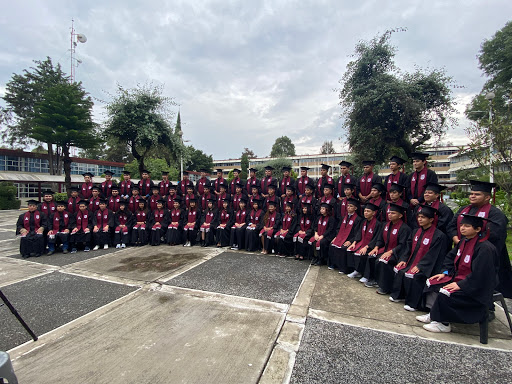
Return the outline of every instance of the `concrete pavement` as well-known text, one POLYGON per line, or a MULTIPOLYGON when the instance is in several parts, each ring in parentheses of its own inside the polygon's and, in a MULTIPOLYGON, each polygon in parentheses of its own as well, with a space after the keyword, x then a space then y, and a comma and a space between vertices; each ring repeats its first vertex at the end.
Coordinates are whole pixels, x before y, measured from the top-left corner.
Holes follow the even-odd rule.
MULTIPOLYGON (((21 383, 68 383, 72 381, 102 383, 264 383, 363 382, 371 381, 448 382, 468 381, 505 382, 511 377, 512 339, 502 311, 497 308, 497 319, 490 324, 490 340, 487 346, 480 345, 477 326, 455 325, 453 333, 440 335, 425 332, 412 314, 358 282, 336 272, 288 259, 208 248, 159 246, 79 253, 72 258, 62 255, 23 260, 17 256, 17 240, 0 240, 0 287, 34 329, 43 334, 36 343, 16 336, 19 326, 6 307, 0 307, 0 322, 7 325, 0 330, 0 348, 9 348, 14 367, 21 383), (399 370, 393 357, 401 357, 399 370), (478 364, 471 365, 471 355, 478 364)), ((0 212, 0 230, 12 228, 18 213, 0 212)))

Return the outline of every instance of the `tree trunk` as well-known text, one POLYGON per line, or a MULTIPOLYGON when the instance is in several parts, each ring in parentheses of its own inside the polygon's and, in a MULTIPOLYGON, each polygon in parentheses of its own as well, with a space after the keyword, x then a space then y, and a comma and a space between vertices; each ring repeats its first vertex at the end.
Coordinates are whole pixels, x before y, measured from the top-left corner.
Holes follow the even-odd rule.
POLYGON ((138 165, 140 176, 141 179, 142 177, 142 171, 145 167, 144 162, 144 156, 140 155, 137 151, 135 147, 135 143, 130 143, 131 148, 131 152, 134 158, 138 161, 138 165))
POLYGON ((53 151, 53 147, 51 143, 47 143, 48 149, 49 165, 49 169, 50 175, 55 175, 54 158, 53 151))
POLYGON ((66 145, 62 147, 63 153, 63 160, 65 179, 65 184, 68 195, 69 196, 70 195, 71 181, 71 165, 70 150, 69 145, 66 145))

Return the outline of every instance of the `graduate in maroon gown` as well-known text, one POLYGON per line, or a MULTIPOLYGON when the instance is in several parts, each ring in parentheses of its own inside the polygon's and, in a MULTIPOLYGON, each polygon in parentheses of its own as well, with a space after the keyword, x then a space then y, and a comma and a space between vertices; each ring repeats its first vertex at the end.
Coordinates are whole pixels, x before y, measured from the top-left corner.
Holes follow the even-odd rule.
POLYGON ((192 192, 194 192, 195 188, 195 187, 193 183, 189 178, 189 171, 183 171, 183 173, 182 180, 179 181, 177 187, 177 191, 178 195, 182 197, 186 195, 188 190, 191 186, 192 190, 192 192))
POLYGON ((224 180, 223 173, 223 169, 220 169, 220 168, 216 170, 216 174, 217 178, 210 184, 215 188, 215 194, 218 196, 220 192, 220 187, 222 184, 226 185, 226 190, 227 188, 227 182, 225 178, 224 180))
POLYGON ((404 164, 405 164, 405 160, 395 155, 390 158, 389 162, 389 166, 391 171, 391 173, 385 177, 384 184, 386 191, 386 200, 389 201, 391 196, 389 195, 390 189, 393 184, 397 184, 406 185, 408 176, 401 170, 404 164))
POLYGON ((154 184, 150 177, 151 172, 146 169, 142 171, 142 177, 138 184, 140 197, 145 200, 145 199, 149 198, 151 194, 152 188, 154 184))
POLYGON ((185 214, 183 232, 183 246, 188 247, 196 245, 196 240, 200 225, 201 217, 201 212, 198 206, 198 202, 196 197, 189 199, 189 207, 186 209, 185 214))
POLYGON ((91 172, 87 172, 81 175, 84 177, 84 182, 81 186, 79 196, 80 194, 81 199, 86 200, 87 200, 92 196, 92 192, 93 184, 92 179, 94 176, 91 172))
POLYGON ((315 184, 315 180, 311 178, 307 175, 307 173, 310 168, 305 166, 301 166, 300 169, 300 177, 297 178, 295 187, 298 197, 301 198, 305 193, 306 184, 307 185, 313 185, 315 184))
POLYGON ((340 169, 340 175, 336 183, 336 193, 338 200, 342 200, 345 196, 344 190, 346 184, 354 184, 358 180, 350 174, 350 169, 353 164, 347 161, 342 161, 339 163, 340 169))
POLYGON ((306 260, 310 258, 310 245, 307 243, 314 234, 314 228, 313 226, 316 219, 313 207, 311 203, 301 203, 301 213, 298 220, 296 233, 294 234, 293 239, 295 246, 295 251, 296 253, 295 260, 306 260))
POLYGON ((438 183, 438 178, 436 173, 427 167, 427 160, 428 154, 416 152, 411 155, 413 162, 414 171, 409 176, 406 183, 410 208, 414 207, 424 201, 424 196, 425 188, 428 183, 438 183))
POLYGON ((115 185, 112 179, 112 178, 114 174, 109 170, 104 171, 105 177, 105 181, 102 182, 100 188, 101 196, 106 199, 108 199, 111 195, 112 187, 115 185))
POLYGON ((92 212, 92 213, 96 212, 99 208, 99 204, 101 199, 100 191, 99 187, 94 186, 92 189, 92 196, 89 198, 88 203, 88 210, 92 212))
POLYGON ((93 225, 93 213, 87 209, 89 203, 85 200, 81 200, 79 203, 79 209, 75 215, 74 226, 71 231, 70 238, 70 244, 72 248, 71 253, 76 253, 79 245, 84 245, 84 251, 86 252, 90 251, 91 236, 93 225))
POLYGON ((115 213, 114 224, 115 228, 114 233, 114 241, 117 249, 126 247, 130 240, 131 229, 134 223, 134 216, 128 208, 128 204, 126 200, 121 200, 119 210, 115 213))
POLYGON ((386 221, 386 215, 385 213, 387 205, 387 201, 382 197, 385 196, 385 187, 381 183, 377 183, 372 186, 369 202, 379 207, 379 211, 377 217, 381 221, 386 221))
POLYGON ((321 176, 316 183, 316 186, 315 195, 318 200, 324 196, 324 190, 325 184, 335 185, 334 184, 334 182, 331 176, 328 175, 328 172, 331 167, 330 166, 325 164, 321 164, 321 168, 320 170, 321 176))
POLYGON ((281 220, 278 232, 274 235, 275 241, 275 248, 279 257, 287 257, 294 256, 294 244, 293 239, 296 232, 297 225, 298 219, 295 208, 294 204, 291 200, 285 203, 285 209, 281 216, 281 220))
POLYGON ((347 183, 345 183, 345 187, 344 191, 345 197, 338 201, 337 207, 335 212, 335 216, 336 220, 338 223, 342 221, 342 219, 346 216, 347 212, 348 200, 351 198, 357 199, 355 195, 356 191, 356 187, 355 184, 347 183))
POLYGON ((236 192, 236 188, 238 184, 242 185, 243 190, 244 182, 239 176, 241 172, 241 170, 237 168, 236 168, 234 169, 233 170, 233 178, 230 183, 229 185, 228 192, 230 195, 234 195, 236 192))
POLYGON ((309 239, 308 243, 312 248, 315 255, 312 259, 311 265, 325 265, 327 260, 329 247, 331 242, 336 235, 336 222, 333 214, 331 204, 325 203, 320 206, 320 214, 314 224, 314 235, 309 239))
POLYGON ((143 199, 138 199, 138 207, 134 214, 134 224, 132 228, 132 234, 131 243, 136 246, 142 246, 147 243, 148 235, 148 221, 150 214, 150 212, 147 206, 147 202, 143 199))
POLYGON ((166 202, 165 207, 166 205, 166 209, 170 211, 171 210, 174 208, 174 199, 178 196, 177 191, 177 186, 172 184, 169 187, 169 193, 164 199, 166 202))
POLYGON ((295 179, 293 179, 290 175, 291 169, 292 168, 288 166, 284 166, 283 168, 282 166, 283 178, 279 181, 278 190, 278 195, 279 197, 280 195, 281 199, 285 199, 286 189, 289 186, 294 186, 295 184, 295 179))
POLYGON ((54 192, 50 190, 46 190, 43 194, 43 202, 39 203, 38 210, 43 213, 48 217, 56 211, 56 204, 54 200, 54 192))
POLYGON ((169 179, 169 172, 167 171, 162 171, 162 180, 158 183, 159 191, 159 195, 163 198, 165 198, 169 193, 169 189, 172 184, 170 180, 169 179))
POLYGON ((259 250, 261 244, 259 238, 259 234, 263 226, 263 222, 264 210, 262 209, 263 201, 261 198, 254 198, 252 204, 252 209, 249 214, 249 220, 246 228, 245 235, 245 243, 247 251, 252 252, 259 250))
POLYGON ((139 194, 139 187, 137 186, 133 186, 132 190, 132 194, 127 201, 127 206, 129 210, 133 213, 135 213, 138 208, 138 202, 141 198, 139 194))
POLYGON ((148 200, 149 209, 152 213, 157 207, 157 202, 162 199, 162 197, 159 193, 160 189, 160 187, 156 185, 155 184, 152 188, 152 192, 148 200))
POLYGON ((301 196, 300 201, 301 204, 307 204, 305 203, 312 204, 312 205, 315 215, 316 213, 317 200, 314 195, 315 185, 314 183, 310 183, 305 186, 305 191, 303 195, 301 196))
POLYGON ((99 209, 93 214, 93 237, 95 244, 94 251, 99 249, 101 247, 108 250, 111 239, 111 235, 114 229, 114 214, 108 207, 108 202, 104 199, 100 199, 99 209))
POLYGON ((232 226, 230 230, 230 244, 232 250, 236 250, 245 249, 245 232, 249 219, 249 210, 247 206, 248 201, 247 196, 243 195, 239 201, 237 209, 234 211, 235 219, 232 226))
POLYGON ((234 212, 238 210, 239 208, 239 203, 242 197, 246 196, 243 194, 244 186, 242 183, 237 183, 235 186, 235 192, 231 197, 231 207, 234 212))
POLYGON ((206 247, 214 244, 215 240, 214 237, 218 223, 217 221, 218 219, 216 204, 216 197, 212 194, 208 200, 206 209, 202 210, 200 229, 201 237, 201 246, 206 247))
MULTIPOLYGON (((453 217, 453 211, 441 201, 441 193, 447 187, 434 183, 428 183, 425 188, 424 197, 424 205, 432 207, 438 211, 434 221, 435 226, 444 233, 446 233, 446 229, 453 217)), ((410 211, 410 218, 408 222, 412 229, 415 229, 419 227, 417 220, 417 216, 421 209, 421 205, 418 205, 410 211)), ((451 248, 452 240, 450 239, 448 246, 451 248)))
POLYGON ((112 189, 112 194, 108 200, 108 208, 115 213, 119 210, 121 198, 119 194, 119 189, 117 186, 113 186, 112 189))
POLYGON ((216 229, 216 233, 217 247, 223 247, 229 245, 230 233, 230 229, 234 220, 234 214, 230 206, 230 199, 229 195, 225 195, 227 196, 221 201, 222 205, 218 212, 218 225, 216 229))
POLYGON ((257 178, 256 175, 257 169, 253 168, 249 168, 249 177, 246 182, 246 187, 247 195, 251 195, 252 191, 252 187, 256 185, 256 186, 260 186, 260 182, 257 178))
POLYGON ((38 202, 34 200, 30 200, 27 202, 28 206, 28 211, 19 216, 16 226, 16 234, 20 236, 20 253, 24 259, 32 256, 39 257, 44 253, 45 249, 43 232, 48 228, 47 217, 45 214, 37 209, 38 202))
POLYGON ((273 175, 274 168, 271 166, 266 166, 265 169, 265 175, 263 179, 262 177, 260 188, 260 192, 262 196, 265 200, 268 196, 268 189, 269 185, 275 185, 277 190, 277 185, 278 181, 277 180, 273 175))
POLYGON ((174 201, 174 205, 173 209, 169 211, 169 223, 166 238, 166 242, 171 246, 182 244, 183 238, 182 236, 184 223, 185 223, 185 211, 181 207, 181 197, 177 195, 174 201))
POLYGON ((52 255, 55 251, 56 246, 61 245, 63 254, 68 254, 70 229, 74 224, 74 215, 66 211, 67 201, 56 201, 57 208, 55 212, 48 217, 48 251, 47 255, 52 255))
POLYGON ((267 210, 263 218, 263 226, 260 231, 259 235, 261 239, 262 247, 262 254, 268 254, 273 252, 275 240, 274 237, 278 230, 281 222, 281 215, 278 209, 278 203, 271 200, 267 202, 268 206, 267 210))
MULTIPOLYGON (((200 171, 201 176, 199 180, 198 179, 195 186, 195 190, 196 194, 200 200, 204 195, 209 193, 210 191, 210 187, 211 183, 207 176, 209 172, 206 168, 201 168, 200 171)), ((201 208, 204 209, 206 208, 206 205, 201 208)), ((205 203, 207 202, 208 196, 205 201, 205 203)))
POLYGON ((165 200, 160 199, 157 200, 155 209, 151 212, 148 221, 148 225, 151 229, 149 236, 149 244, 152 246, 159 246, 161 243, 163 237, 167 230, 169 215, 168 211, 165 207, 165 200))
POLYGON ((73 215, 78 211, 78 203, 80 199, 78 192, 80 190, 76 187, 71 187, 70 190, 70 197, 68 198, 67 205, 67 212, 73 215))
POLYGON ((357 195, 363 204, 367 202, 370 198, 371 189, 373 185, 377 183, 381 183, 381 178, 376 174, 374 174, 373 169, 375 162, 374 160, 366 160, 362 162, 363 166, 363 175, 359 178, 357 186, 357 195))
POLYGON ((123 173, 123 180, 120 182, 119 187, 119 192, 121 197, 126 200, 130 198, 132 194, 132 188, 134 187, 134 183, 131 180, 131 173, 128 171, 124 170, 123 173))

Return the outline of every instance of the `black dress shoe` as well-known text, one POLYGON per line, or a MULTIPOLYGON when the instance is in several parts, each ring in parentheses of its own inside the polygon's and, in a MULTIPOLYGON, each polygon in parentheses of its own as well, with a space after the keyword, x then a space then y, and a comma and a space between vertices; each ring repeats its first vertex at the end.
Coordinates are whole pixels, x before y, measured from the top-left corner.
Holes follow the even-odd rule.
POLYGON ((49 256, 55 253, 53 252, 55 251, 48 251, 47 254, 49 256))

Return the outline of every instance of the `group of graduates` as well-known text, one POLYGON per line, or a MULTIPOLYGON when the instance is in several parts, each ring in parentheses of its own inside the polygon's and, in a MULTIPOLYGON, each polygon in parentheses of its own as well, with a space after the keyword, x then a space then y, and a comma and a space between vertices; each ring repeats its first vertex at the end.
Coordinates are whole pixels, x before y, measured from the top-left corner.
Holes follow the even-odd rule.
POLYGON ((423 310, 429 313, 417 317, 428 331, 450 332, 449 322, 474 323, 493 315, 492 293, 497 288, 510 297, 510 263, 505 245, 507 220, 502 212, 490 204, 492 183, 471 181, 470 205, 462 208, 455 214, 440 200, 445 187, 438 184, 437 175, 427 167, 427 154, 417 153, 412 155, 414 171, 408 176, 401 171, 405 161, 396 155, 390 159, 391 173, 383 180, 373 172, 374 161, 363 161, 364 174, 357 178, 349 174, 352 164, 346 161, 340 162, 340 176, 336 182, 328 175, 330 166, 322 164, 319 180, 308 177, 308 167, 300 167, 300 176, 295 180, 290 176, 291 167, 282 167, 283 179, 273 177, 273 167, 265 167, 265 176, 260 180, 256 178, 256 169, 251 167, 248 180, 240 179, 241 170, 233 169, 233 179, 227 182, 220 168, 215 179, 209 180, 205 169, 201 169, 201 177, 194 186, 186 171, 177 185, 173 185, 164 171, 161 182, 154 183, 146 169, 137 185, 130 180, 130 172, 124 170, 122 182, 115 186, 110 172, 106 172, 106 180, 95 187, 90 173, 84 174, 84 182, 79 188, 72 188, 69 200, 54 202, 51 190, 44 193, 44 202, 29 201, 28 211, 18 217, 17 232, 21 235, 20 252, 24 258, 44 254, 46 244, 51 255, 59 244, 63 253, 100 248, 166 244, 189 246, 195 245, 224 247, 309 261, 315 265, 325 265, 359 281, 395 302, 405 301, 404 309, 411 311, 423 310))

